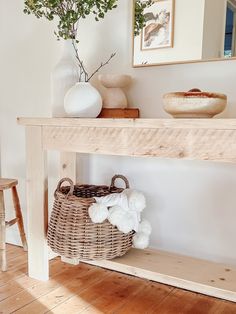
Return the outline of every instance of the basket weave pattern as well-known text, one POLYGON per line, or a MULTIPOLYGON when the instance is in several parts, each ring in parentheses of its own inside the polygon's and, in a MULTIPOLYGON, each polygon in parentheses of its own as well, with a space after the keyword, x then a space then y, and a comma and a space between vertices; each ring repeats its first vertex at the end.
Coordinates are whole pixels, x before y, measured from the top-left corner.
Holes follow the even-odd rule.
POLYGON ((107 220, 102 223, 95 224, 91 220, 88 213, 88 209, 95 201, 94 197, 98 197, 105 196, 111 193, 121 193, 123 189, 115 187, 114 183, 117 178, 123 179, 128 189, 129 184, 126 178, 117 174, 112 179, 112 183, 110 187, 106 186, 84 185, 74 185, 70 179, 65 178, 60 181, 55 192, 55 198, 52 213, 50 219, 47 238, 48 244, 52 250, 62 256, 69 258, 78 258, 82 260, 89 260, 112 259, 116 257, 124 255, 132 246, 133 231, 125 234, 120 231, 107 220), (70 186, 60 187, 64 181, 70 182, 70 186))

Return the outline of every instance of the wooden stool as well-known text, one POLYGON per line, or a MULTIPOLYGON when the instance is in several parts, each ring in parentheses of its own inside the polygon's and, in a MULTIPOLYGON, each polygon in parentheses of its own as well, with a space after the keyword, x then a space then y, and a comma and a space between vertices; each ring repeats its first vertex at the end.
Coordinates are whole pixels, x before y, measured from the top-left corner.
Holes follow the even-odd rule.
POLYGON ((27 243, 25 234, 24 229, 23 221, 20 204, 16 186, 18 183, 18 181, 14 179, 6 179, 0 178, 0 252, 1 268, 2 272, 7 270, 6 255, 6 243, 5 241, 6 227, 9 227, 17 223, 20 234, 21 239, 25 252, 27 249, 27 243), (5 212, 4 199, 4 195, 3 191, 7 189, 11 189, 13 202, 16 215, 16 218, 8 222, 5 221, 5 212))

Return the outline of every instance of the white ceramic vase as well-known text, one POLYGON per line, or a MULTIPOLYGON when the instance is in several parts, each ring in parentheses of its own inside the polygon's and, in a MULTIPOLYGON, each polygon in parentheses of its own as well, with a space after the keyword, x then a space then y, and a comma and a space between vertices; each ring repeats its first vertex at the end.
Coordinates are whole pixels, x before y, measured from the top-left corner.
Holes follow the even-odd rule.
POLYGON ((65 117, 66 115, 64 108, 64 98, 67 91, 79 80, 78 67, 77 62, 75 56, 75 52, 71 40, 65 40, 62 49, 62 53, 61 57, 56 65, 53 70, 51 76, 51 80, 52 114, 53 117, 65 117))
POLYGON ((66 94, 64 100, 64 108, 66 113, 69 117, 92 118, 96 118, 101 111, 102 107, 102 100, 101 96, 97 90, 88 82, 78 82, 71 88, 69 90, 66 94))

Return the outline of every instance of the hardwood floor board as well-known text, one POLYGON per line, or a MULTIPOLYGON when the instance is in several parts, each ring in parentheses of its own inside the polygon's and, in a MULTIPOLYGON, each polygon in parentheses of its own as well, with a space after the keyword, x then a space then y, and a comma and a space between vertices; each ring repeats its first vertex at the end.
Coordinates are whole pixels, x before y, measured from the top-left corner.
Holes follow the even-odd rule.
POLYGON ((19 246, 11 244, 6 243, 6 248, 7 252, 11 251, 15 251, 14 250, 15 247, 16 251, 19 246))
POLYGON ((63 302, 76 293, 85 289, 89 286, 100 280, 105 277, 108 272, 105 272, 95 267, 88 265, 81 264, 80 266, 72 266, 73 273, 69 275, 69 271, 65 272, 67 279, 63 280, 57 280, 58 284, 55 288, 48 292, 40 295, 40 297, 21 308, 14 313, 21 314, 23 313, 38 314, 47 312, 58 304, 63 302))
POLYGON ((177 289, 174 289, 170 294, 159 303, 154 306, 151 310, 146 313, 150 314, 153 313, 174 314, 181 314, 188 313, 188 312, 191 308, 194 301, 197 295, 193 293, 189 293, 189 295, 185 297, 185 291, 177 289))
MULTIPOLYGON (((0 314, 2 310, 3 314, 11 313, 34 301, 37 302, 37 298, 50 292, 58 287, 67 283, 75 276, 78 271, 78 267, 72 267, 72 265, 68 265, 69 269, 57 275, 50 280, 46 282, 42 282, 40 281, 35 285, 16 294, 0 302, 0 314)), ((24 313, 30 313, 29 311, 24 313)), ((45 312, 47 309, 45 307, 45 312)))
MULTIPOLYGON (((194 314, 200 314, 204 313, 204 311, 209 314, 215 314, 217 311, 221 301, 217 299, 213 298, 210 298, 206 296, 194 293, 193 292, 194 298, 194 299, 191 305, 190 309, 185 309, 187 310, 183 313, 194 314)), ((184 296, 182 297, 187 299, 189 294, 186 290, 184 296)))
MULTIPOLYGON (((28 276, 26 272, 25 274, 16 278, 11 279, 7 284, 0 286, 0 301, 1 301, 7 298, 16 294, 25 289, 27 289, 40 283, 41 282, 37 280, 29 277, 28 276)), ((61 263, 59 259, 54 259, 56 260, 52 260, 50 264, 50 268, 51 278, 56 275, 56 274, 61 273, 69 268, 68 264, 62 263, 61 263)))
POLYGON ((213 312, 212 310, 212 314, 235 314, 236 312, 236 304, 232 302, 222 301, 219 302, 219 303, 216 301, 217 302, 215 307, 215 311, 213 312))
POLYGON ((103 314, 108 313, 103 311, 102 311, 94 305, 95 306, 90 306, 90 307, 81 312, 78 313, 89 314, 103 314))
POLYGON ((51 313, 60 314, 74 314, 79 312, 79 310, 85 309, 91 304, 88 302, 92 302, 97 296, 95 296, 91 295, 91 300, 85 300, 77 291, 77 294, 70 297, 62 303, 54 307, 50 310, 45 313, 49 314, 53 314, 51 313))
POLYGON ((25 264, 27 260, 27 255, 25 254, 17 256, 16 256, 8 261, 7 262, 7 270, 10 271, 14 269, 16 269, 20 267, 20 265, 25 264))
POLYGON ((11 252, 15 252, 17 255, 17 251, 18 251, 22 249, 22 246, 21 246, 10 244, 7 243, 6 245, 6 249, 8 253, 11 252))
POLYGON ((147 309, 151 312, 154 307, 158 304, 160 304, 173 290, 174 292, 174 288, 169 286, 152 282, 147 281, 146 283, 143 287, 138 293, 127 299, 125 304, 115 309, 113 313, 118 314, 128 314, 133 313, 142 314, 147 312, 147 309))
MULTIPOLYGON (((107 271, 108 275, 104 278, 103 278, 98 282, 92 285, 83 291, 81 292, 79 291, 66 301, 60 305, 52 309, 49 313, 57 313, 55 314, 64 313, 71 314, 80 313, 87 309, 92 303, 92 306, 95 302, 101 298, 110 296, 110 302, 113 302, 112 294, 114 296, 116 294, 119 299, 123 297, 121 291, 126 289, 129 285, 133 285, 133 283, 130 283, 130 276, 122 275, 122 274, 110 271, 107 271), (120 296, 117 294, 120 293, 120 296)), ((135 286, 136 284, 137 278, 133 278, 135 279, 135 286)), ((99 305, 100 301, 98 301, 99 305)))
MULTIPOLYGON (((148 285, 148 281, 137 278, 128 276, 126 276, 126 279, 123 275, 120 280, 121 280, 120 285, 115 286, 113 289, 109 289, 110 282, 108 283, 107 288, 104 293, 93 302, 91 306, 86 309, 82 311, 78 311, 78 313, 89 313, 95 309, 103 313, 116 313, 117 309, 123 306, 127 305, 129 299, 136 295, 141 291, 145 291, 148 285), (125 282, 124 278, 127 280, 125 282)), ((141 311, 140 313, 145 313, 141 311)))
POLYGON ((24 256, 24 258, 27 258, 27 252, 23 251, 23 248, 21 252, 20 250, 16 256, 14 256, 14 252, 7 253, 7 259, 8 265, 10 261, 15 259, 16 257, 17 255, 17 257, 20 256, 24 256))
POLYGON ((108 278, 110 279, 105 286, 103 281, 103 293, 99 297, 92 301, 92 305, 81 311, 78 311, 78 313, 89 313, 95 309, 103 313, 114 313, 115 309, 123 304, 134 294, 138 291, 146 286, 145 280, 134 278, 131 279, 130 276, 121 276, 115 279, 115 285, 111 290, 110 287, 112 284, 111 279, 113 282, 112 276, 108 278))
POLYGON ((199 294, 182 290, 175 288, 172 293, 169 294, 160 304, 156 304, 151 310, 146 313, 151 314, 158 313, 165 314, 206 314, 204 313, 211 314, 215 314, 216 308, 221 301, 220 300, 199 294))
POLYGON ((23 247, 14 245, 11 245, 7 244, 6 247, 7 260, 9 261, 10 259, 15 258, 15 257, 20 255, 24 255, 26 256, 27 254, 28 253, 23 250, 23 247))
POLYGON ((14 267, 9 267, 7 271, 8 272, 1 272, 0 270, 0 287, 3 285, 7 284, 8 282, 12 280, 21 277, 19 276, 24 276, 27 272, 27 263, 25 260, 24 262, 14 267))
POLYGON ((82 263, 77 266, 62 263, 58 257, 50 262, 50 280, 46 282, 42 282, 28 277, 27 273, 26 254, 22 253, 21 248, 12 246, 7 248, 11 255, 11 260, 9 264, 8 272, 0 272, 0 314, 7 314, 15 313, 20 314, 41 314, 45 313, 52 314, 162 314, 236 314, 236 303, 230 302, 175 288, 162 284, 96 267, 91 265, 82 263), (16 254, 14 259, 14 249, 16 254))

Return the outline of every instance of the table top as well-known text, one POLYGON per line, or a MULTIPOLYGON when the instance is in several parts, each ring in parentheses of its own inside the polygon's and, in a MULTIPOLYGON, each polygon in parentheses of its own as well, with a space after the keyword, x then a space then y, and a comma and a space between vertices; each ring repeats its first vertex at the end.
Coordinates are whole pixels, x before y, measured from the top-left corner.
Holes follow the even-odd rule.
POLYGON ((177 129, 208 129, 231 130, 236 130, 236 119, 170 119, 107 119, 95 118, 91 119, 77 118, 46 118, 34 117, 30 118, 26 117, 21 117, 17 119, 19 125, 30 126, 49 126, 72 127, 90 127, 113 128, 137 128, 160 129, 164 128, 177 129))

